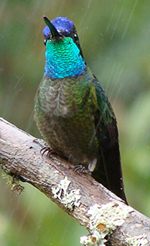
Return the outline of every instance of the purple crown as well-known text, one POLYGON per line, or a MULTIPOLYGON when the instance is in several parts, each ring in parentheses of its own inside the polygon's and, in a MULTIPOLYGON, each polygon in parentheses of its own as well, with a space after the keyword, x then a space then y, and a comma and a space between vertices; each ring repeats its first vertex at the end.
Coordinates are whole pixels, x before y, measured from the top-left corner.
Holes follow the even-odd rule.
MULTIPOLYGON (((54 25, 58 32, 69 34, 72 29, 73 25, 74 26, 73 22, 68 19, 69 18, 63 17, 57 17, 51 21, 53 25, 54 25)), ((50 32, 50 30, 48 26, 46 26, 43 30, 44 36, 48 37, 50 32)))

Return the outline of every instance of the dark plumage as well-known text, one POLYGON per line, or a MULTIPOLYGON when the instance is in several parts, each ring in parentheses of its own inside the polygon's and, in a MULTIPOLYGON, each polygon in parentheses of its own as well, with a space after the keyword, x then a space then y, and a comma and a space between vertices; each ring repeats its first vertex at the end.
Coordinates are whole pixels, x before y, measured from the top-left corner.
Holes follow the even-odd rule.
POLYGON ((75 165, 82 165, 91 172, 94 178, 126 202, 126 198, 124 193, 121 168, 117 125, 114 113, 103 89, 98 81, 86 64, 84 60, 77 33, 73 22, 64 17, 58 17, 50 22, 47 17, 43 17, 47 25, 43 30, 45 39, 46 49, 45 58, 46 56, 45 72, 37 93, 35 101, 35 119, 39 129, 45 140, 53 151, 59 155, 67 159, 75 165))

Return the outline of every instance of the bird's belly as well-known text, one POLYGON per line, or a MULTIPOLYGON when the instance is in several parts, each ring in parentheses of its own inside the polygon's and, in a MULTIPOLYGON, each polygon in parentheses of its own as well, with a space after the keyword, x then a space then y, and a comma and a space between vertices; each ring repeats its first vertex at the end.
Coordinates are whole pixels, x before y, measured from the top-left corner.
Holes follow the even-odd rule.
POLYGON ((64 118, 60 116, 58 117, 57 117, 53 115, 52 116, 45 119, 45 124, 44 128, 42 128, 41 132, 49 146, 51 147, 53 151, 62 156, 66 158, 71 162, 74 164, 82 164, 85 166, 87 165, 95 159, 97 158, 97 150, 98 148, 96 139, 95 134, 95 130, 94 125, 90 118, 83 117, 78 118, 76 117, 64 118))
MULTIPOLYGON (((95 127, 94 118, 93 114, 94 110, 92 106, 89 102, 90 101, 89 92, 87 88, 80 88, 80 90, 76 88, 70 87, 66 90, 66 82, 62 83, 55 81, 55 86, 47 86, 41 87, 39 93, 35 102, 35 119, 37 123, 39 129, 45 140, 52 149, 56 153, 66 158, 75 164, 81 164, 86 165, 96 159, 98 150, 98 145, 97 140, 95 134, 95 127)), ((75 82, 70 79, 69 83, 75 82)), ((44 83, 48 83, 45 80, 44 83)))

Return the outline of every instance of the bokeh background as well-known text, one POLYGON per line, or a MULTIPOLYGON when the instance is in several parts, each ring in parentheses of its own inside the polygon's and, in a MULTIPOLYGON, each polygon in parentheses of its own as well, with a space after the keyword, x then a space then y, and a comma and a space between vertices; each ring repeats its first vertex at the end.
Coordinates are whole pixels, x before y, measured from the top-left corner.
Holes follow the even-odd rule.
MULTIPOLYGON (((101 0, 27 0, 0 0, 0 115, 7 120, 36 137, 41 137, 33 119, 34 97, 39 83, 42 78, 44 69, 44 56, 45 48, 43 44, 43 36, 42 31, 45 25, 41 16, 46 15, 51 19, 57 16, 66 16, 74 22, 78 31, 79 36, 84 55, 88 64, 101 83, 107 94, 116 114, 120 137, 120 145, 126 195, 131 206, 150 217, 150 1, 134 0, 119 1, 101 0)), ((24 246, 28 245, 45 246, 55 245, 62 246, 80 245, 78 238, 88 232, 82 227, 72 218, 67 215, 46 197, 41 193, 30 185, 25 184, 25 190, 19 197, 11 192, 7 184, 7 179, 0 170, 0 242, 1 246, 24 246)))

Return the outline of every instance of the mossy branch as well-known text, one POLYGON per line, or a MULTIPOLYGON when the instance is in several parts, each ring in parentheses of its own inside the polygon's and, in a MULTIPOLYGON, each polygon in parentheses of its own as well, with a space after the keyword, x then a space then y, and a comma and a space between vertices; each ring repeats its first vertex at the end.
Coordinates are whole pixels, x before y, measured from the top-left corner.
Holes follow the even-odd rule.
POLYGON ((97 182, 88 174, 79 174, 75 172, 71 164, 56 156, 48 157, 46 154, 42 155, 41 150, 45 145, 44 140, 37 139, 14 126, 0 117, 0 164, 2 169, 9 175, 13 177, 15 188, 15 180, 19 180, 23 182, 27 182, 39 189, 43 193, 75 219, 90 232, 90 236, 81 238, 82 245, 110 245, 138 245, 136 246, 150 245, 150 219, 140 213, 129 206, 125 205, 123 201, 97 182), (106 235, 109 240, 109 244, 105 240, 106 235))

